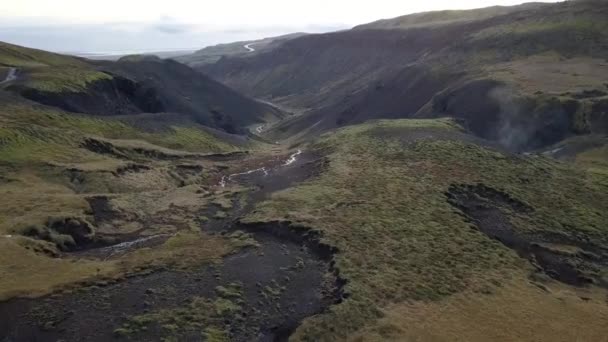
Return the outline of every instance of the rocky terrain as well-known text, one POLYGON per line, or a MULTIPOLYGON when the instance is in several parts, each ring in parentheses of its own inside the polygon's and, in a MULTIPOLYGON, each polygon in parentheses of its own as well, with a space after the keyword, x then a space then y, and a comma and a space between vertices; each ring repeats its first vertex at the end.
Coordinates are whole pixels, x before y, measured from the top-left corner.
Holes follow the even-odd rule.
POLYGON ((423 13, 361 25, 348 31, 237 43, 204 49, 180 62, 148 56, 126 56, 117 61, 92 61, 0 43, 0 341, 573 341, 604 341, 608 333, 608 134, 606 130, 607 7, 602 1, 580 1, 423 13))

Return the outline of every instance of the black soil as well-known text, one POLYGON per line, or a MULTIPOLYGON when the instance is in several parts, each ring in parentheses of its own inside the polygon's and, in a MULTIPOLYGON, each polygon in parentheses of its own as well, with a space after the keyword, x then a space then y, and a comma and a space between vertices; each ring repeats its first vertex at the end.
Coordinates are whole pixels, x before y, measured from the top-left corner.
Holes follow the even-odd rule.
POLYGON ((539 272, 543 273, 556 280, 571 285, 578 286, 595 285, 608 288, 608 284, 601 276, 602 270, 608 266, 608 251, 598 246, 593 245, 554 233, 526 233, 519 230, 509 220, 510 215, 527 215, 533 212, 533 208, 506 193, 486 186, 482 184, 474 185, 452 185, 446 195, 449 203, 461 210, 465 217, 482 232, 517 252, 521 257, 529 260, 539 272))

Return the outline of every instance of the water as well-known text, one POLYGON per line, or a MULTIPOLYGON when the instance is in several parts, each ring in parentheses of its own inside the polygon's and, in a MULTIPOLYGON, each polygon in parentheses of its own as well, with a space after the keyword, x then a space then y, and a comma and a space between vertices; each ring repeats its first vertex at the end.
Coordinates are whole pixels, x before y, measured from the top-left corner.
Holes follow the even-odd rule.
MULTIPOLYGON (((269 175, 269 170, 265 167, 256 169, 250 170, 244 172, 232 174, 227 176, 223 176, 219 183, 222 188, 226 187, 227 183, 231 181, 235 177, 248 175, 259 172, 263 172, 265 176, 269 175)), ((282 166, 288 166, 296 162, 299 155, 303 153, 302 149, 297 151, 297 152, 292 154, 285 162, 282 166)))

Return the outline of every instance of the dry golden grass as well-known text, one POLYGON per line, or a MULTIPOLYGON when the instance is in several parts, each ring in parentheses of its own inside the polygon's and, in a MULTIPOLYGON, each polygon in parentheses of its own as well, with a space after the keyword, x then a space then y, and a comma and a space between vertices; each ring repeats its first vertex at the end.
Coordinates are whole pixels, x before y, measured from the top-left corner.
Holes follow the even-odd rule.
POLYGON ((20 243, 27 243, 26 238, 16 237, 10 238, 0 237, 0 294, 0 300, 6 299, 17 296, 28 296, 32 297, 46 294, 65 285, 91 280, 96 277, 107 276, 120 272, 115 262, 106 262, 53 258, 25 249, 20 243))
POLYGON ((405 303, 394 305, 386 309, 384 317, 376 321, 374 325, 359 332, 349 340, 354 342, 373 341, 477 342, 493 341, 498 342, 533 341, 574 342, 608 342, 608 306, 606 302, 605 294, 591 290, 575 290, 553 282, 548 287, 551 294, 530 283, 522 273, 491 294, 483 294, 467 292, 452 296, 438 302, 427 303, 423 302, 405 303), (582 301, 581 296, 588 299, 582 301))
POLYGON ((32 243, 27 239, 22 237, 0 237, 0 301, 17 296, 28 297, 36 297, 58 290, 70 288, 80 283, 101 280, 108 280, 121 278, 128 274, 158 267, 168 267, 181 269, 216 261, 238 247, 238 242, 229 240, 200 233, 179 233, 168 240, 162 245, 156 248, 143 248, 124 255, 117 259, 105 261, 70 258, 53 258, 25 249, 24 245, 32 243))
POLYGON ((0 234, 10 234, 28 225, 45 223, 49 217, 70 216, 78 216, 90 207, 83 197, 76 195, 69 189, 63 185, 46 181, 37 176, 34 172, 24 170, 17 174, 12 174, 8 176, 12 181, 0 185, 0 196, 3 200, 0 209, 0 234))

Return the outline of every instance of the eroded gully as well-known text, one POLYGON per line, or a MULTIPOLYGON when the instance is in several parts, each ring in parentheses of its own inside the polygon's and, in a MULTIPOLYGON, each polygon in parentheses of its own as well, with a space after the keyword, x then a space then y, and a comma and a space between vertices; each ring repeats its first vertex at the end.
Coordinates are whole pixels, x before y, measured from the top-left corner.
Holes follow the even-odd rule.
MULTIPOLYGON (((333 257, 336 249, 320 242, 319 234, 306 227, 298 227, 285 222, 269 222, 254 224, 242 224, 239 220, 270 194, 313 176, 325 165, 324 158, 299 150, 278 164, 237 173, 223 177, 220 186, 226 187, 233 183, 253 188, 244 198, 234 198, 234 208, 225 219, 214 219, 202 225, 202 229, 212 234, 230 235, 238 231, 246 231, 255 240, 257 247, 246 248, 223 259, 220 264, 199 266, 186 272, 163 269, 144 275, 137 275, 115 282, 99 283, 72 293, 60 293, 36 299, 15 299, 0 304, 0 341, 34 340, 39 341, 105 341, 116 338, 115 329, 122 326, 129 317, 187 306, 195 297, 218 298, 217 287, 240 283, 242 295, 241 309, 238 317, 226 317, 222 327, 233 341, 285 341, 305 318, 322 312, 342 299, 341 289, 345 283, 333 267, 333 257)), ((142 341, 159 340, 165 332, 159 324, 152 324, 144 331, 128 338, 142 341)), ((185 329, 178 332, 178 340, 196 341, 204 339, 200 331, 185 329)), ((211 211, 220 209, 211 207, 211 211)))

